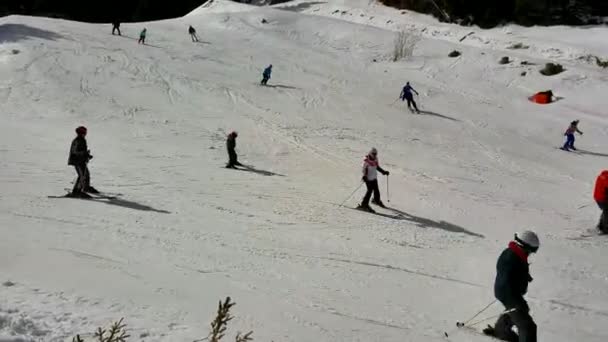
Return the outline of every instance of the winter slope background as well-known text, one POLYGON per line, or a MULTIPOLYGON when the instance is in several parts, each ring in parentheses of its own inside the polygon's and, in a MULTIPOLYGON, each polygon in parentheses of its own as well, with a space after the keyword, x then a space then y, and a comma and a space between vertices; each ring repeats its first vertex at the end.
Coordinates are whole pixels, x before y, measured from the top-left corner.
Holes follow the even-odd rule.
MULTIPOLYGON (((606 166, 608 124, 605 112, 608 73, 577 58, 590 54, 608 56, 607 28, 504 28, 481 31, 458 43, 470 29, 438 23, 426 16, 400 12, 363 1, 291 2, 267 9, 217 0, 181 19, 122 25, 124 37, 111 36, 109 26, 39 18, 11 16, 0 19, 0 164, 0 278, 0 336, 2 341, 66 341, 75 333, 87 332, 114 319, 126 317, 135 341, 189 341, 205 336, 218 300, 229 295, 237 301, 232 332, 253 330, 258 341, 437 341, 459 321, 467 318, 491 301, 496 258, 517 230, 534 228, 542 238, 540 253, 533 257, 529 302, 540 329, 540 341, 605 341, 608 337, 608 264, 605 238, 578 238, 594 227, 599 213, 590 196, 596 174, 606 166), (361 161, 371 146, 379 147, 381 164, 390 171, 391 208, 378 217, 337 206, 359 184, 361 161), (46 195, 62 195, 75 173, 65 163, 74 127, 88 125, 93 186, 123 195, 120 202, 49 199, 46 195), (422 35, 412 60, 389 63, 394 31, 403 28, 422 35), (225 134, 234 128, 240 132, 237 148, 242 161, 277 176, 226 170, 225 134), (391 105, 407 79, 421 92, 419 101, 426 114, 411 115, 401 103, 391 105), (578 118, 585 135, 577 140, 578 147, 591 153, 568 153, 557 150, 568 122, 578 118), (523 59, 538 64, 558 60, 568 71, 550 78, 539 75, 537 66, 519 66, 523 59), (526 97, 547 88, 565 99, 547 106, 533 105, 526 97), (258 87, 261 69, 271 62, 275 68, 270 87, 258 87), (193 45, 185 30, 190 23, 198 29, 202 42, 193 45), (136 36, 143 26, 147 27, 149 46, 137 46, 136 36), (526 50, 506 50, 515 41, 531 46, 526 50), (509 66, 496 63, 505 54, 515 59, 509 66), (459 59, 445 57, 453 48, 464 52, 459 59)), ((451 334, 452 341, 483 341, 484 336, 451 334)), ((361 190, 347 204, 353 207, 363 194, 361 190)), ((385 178, 380 180, 386 201, 385 178)), ((488 313, 499 313, 499 304, 488 313)))

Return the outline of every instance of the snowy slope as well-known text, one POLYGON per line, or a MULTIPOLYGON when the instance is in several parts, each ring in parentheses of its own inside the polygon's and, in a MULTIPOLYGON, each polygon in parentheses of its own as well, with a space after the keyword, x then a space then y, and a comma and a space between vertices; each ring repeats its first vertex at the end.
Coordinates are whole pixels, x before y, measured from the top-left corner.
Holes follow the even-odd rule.
MULTIPOLYGON (((0 187, 0 282, 13 282, 0 287, 0 337, 13 336, 7 341, 62 341, 124 316, 136 341, 191 341, 205 336, 218 300, 230 295, 237 303, 232 332, 253 330, 257 341, 445 341, 443 334, 491 301, 495 259, 515 232, 529 227, 540 233, 542 248, 533 259, 529 301, 543 341, 605 341, 608 337, 608 262, 605 257, 606 238, 579 238, 593 228, 599 213, 590 195, 595 177, 605 166, 607 153, 606 71, 577 58, 589 53, 607 57, 607 28, 508 28, 483 31, 437 23, 430 17, 388 9, 365 1, 290 2, 268 8, 215 0, 181 19, 122 25, 124 37, 110 36, 110 26, 19 16, 0 17, 0 187), (390 208, 374 216, 338 206, 359 185, 361 161, 372 145, 380 150, 380 163, 390 171, 390 208), (75 175, 65 162, 75 126, 88 126, 93 186, 121 194, 119 201, 88 201, 46 198, 63 194, 75 175), (395 63, 389 62, 395 30, 406 27, 422 37, 411 60, 395 63), (260 172, 226 171, 225 134, 233 129, 239 132, 237 149, 241 160, 260 172), (394 100, 407 80, 419 91, 423 115, 414 115, 394 100), (558 151, 568 122, 578 118, 585 135, 576 139, 582 154, 558 151), (536 66, 520 66, 522 59, 540 64, 557 59, 568 71, 550 78, 539 75, 536 66), (564 99, 547 106, 534 105, 526 99, 535 91, 551 89, 564 99), (257 86, 263 67, 274 64, 272 87, 257 86), (196 26, 202 43, 193 44, 187 34, 188 25, 196 26), (135 37, 147 26, 149 46, 138 46, 135 37), (513 51, 505 47, 519 41, 531 48, 513 51), (446 58, 454 48, 464 53, 459 59, 446 58), (508 54, 515 62, 499 66, 498 60, 508 54), (477 32, 462 42, 458 40, 471 31, 477 32)), ((453 333, 451 341, 484 341, 484 337, 453 333)), ((361 198, 363 189, 346 203, 352 208, 361 198)), ((387 203, 385 177, 380 186, 387 203)), ((501 311, 495 304, 487 315, 501 311)))

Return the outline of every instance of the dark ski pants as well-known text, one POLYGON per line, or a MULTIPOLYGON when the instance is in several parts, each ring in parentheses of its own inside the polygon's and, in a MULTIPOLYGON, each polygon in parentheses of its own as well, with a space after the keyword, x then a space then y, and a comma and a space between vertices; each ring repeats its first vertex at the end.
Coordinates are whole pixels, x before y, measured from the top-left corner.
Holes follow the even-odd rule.
POLYGON ((417 112, 418 110, 418 108, 416 103, 412 96, 406 96, 401 100, 405 101, 405 100, 407 101, 407 105, 410 110, 413 107, 417 112))
POLYGON ((267 83, 269 79, 269 77, 263 77, 262 81, 261 82, 262 85, 267 85, 267 83))
POLYGON ((141 44, 145 44, 145 37, 140 37, 138 43, 141 44))
POLYGON ((369 206, 369 202, 372 195, 373 193, 373 198, 374 202, 379 202, 381 201, 380 197, 380 193, 377 179, 369 181, 369 180, 364 183, 366 183, 367 191, 365 195, 361 204, 362 207, 366 207, 369 206))
POLYGON ((199 40, 196 34, 197 33, 191 33, 190 36, 191 34, 191 38, 193 42, 198 42, 199 40))
POLYGON ((575 139, 575 138, 574 134, 568 134, 566 135, 567 139, 563 147, 565 149, 575 149, 574 145, 575 139))
POLYGON ((114 26, 112 30, 112 35, 114 35, 116 31, 118 31, 118 35, 121 35, 121 32, 119 27, 114 26))
POLYGON ((229 161, 227 165, 227 167, 239 166, 242 164, 237 161, 237 155, 234 149, 228 149, 229 161))
POLYGON ((495 337, 505 341, 514 342, 537 342, 537 326, 528 312, 521 310, 517 310, 501 315, 498 319, 495 325, 495 337), (517 334, 512 330, 513 326, 517 327, 517 334))
POLYGON ((75 167, 78 177, 74 185, 73 191, 71 192, 75 193, 84 192, 90 187, 90 176, 87 164, 79 164, 73 166, 75 167))
POLYGON ((604 203, 598 202, 597 203, 599 207, 602 211, 598 225, 598 229, 603 233, 608 234, 608 203, 604 203))

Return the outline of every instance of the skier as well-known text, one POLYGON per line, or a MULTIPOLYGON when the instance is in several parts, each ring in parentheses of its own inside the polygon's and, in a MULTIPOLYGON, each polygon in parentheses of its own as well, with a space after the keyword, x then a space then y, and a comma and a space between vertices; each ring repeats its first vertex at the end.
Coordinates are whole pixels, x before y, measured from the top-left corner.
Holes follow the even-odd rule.
POLYGON ((564 134, 567 138, 566 142, 565 143, 562 148, 564 150, 568 151, 569 149, 576 150, 575 146, 574 148, 575 137, 574 133, 577 132, 581 135, 583 135, 583 132, 579 130, 577 126, 580 120, 576 120, 570 123, 570 125, 564 134))
POLYGON ((90 185, 90 176, 87 164, 93 157, 88 149, 86 140, 87 128, 83 126, 80 126, 75 130, 77 135, 73 140, 71 144, 68 164, 75 167, 78 177, 73 189, 69 196, 73 197, 90 198, 91 196, 87 194, 87 192, 94 193, 98 193, 98 191, 90 185))
POLYGON ((601 233, 608 234, 608 182, 608 170, 603 170, 597 178, 596 181, 594 191, 594 198, 602 212, 599 222, 597 226, 601 233))
POLYGON ((238 133, 236 131, 232 131, 227 137, 227 141, 226 142, 229 159, 229 161, 227 165, 226 164, 226 168, 231 168, 236 169, 236 166, 242 166, 242 165, 237 159, 237 155, 235 150, 236 146, 236 138, 238 137, 238 133))
POLYGON ((263 78, 261 82, 262 85, 267 85, 268 80, 271 78, 272 68, 273 67, 271 63, 263 72, 263 78))
POLYGON ((145 40, 147 32, 147 29, 145 28, 141 31, 140 36, 138 43, 139 44, 144 44, 145 46, 145 40))
POLYGON ((112 35, 115 35, 115 32, 118 31, 118 34, 120 37, 121 33, 120 28, 120 24, 119 20, 114 20, 112 23, 113 28, 112 29, 112 35))
POLYGON ((378 153, 376 148, 372 148, 371 150, 364 160, 363 169, 363 173, 362 180, 366 183, 367 191, 361 203, 358 208, 372 212, 376 212, 368 204, 373 193, 373 203, 381 207, 385 207, 380 197, 380 193, 377 178, 377 173, 378 171, 384 175, 388 176, 389 172, 380 167, 378 157, 377 158, 378 153))
POLYGON ((199 40, 196 33, 196 31, 190 24, 188 31, 190 35, 193 42, 198 42, 199 40))
POLYGON ((405 86, 404 86, 400 95, 401 100, 403 101, 407 100, 408 109, 412 110, 411 106, 413 105, 414 108, 417 113, 421 112, 418 109, 416 102, 414 100, 412 92, 416 93, 416 96, 420 94, 411 86, 409 82, 407 82, 405 86))
POLYGON ((515 238, 502 253, 497 262, 497 273, 494 286, 495 297, 505 306, 506 310, 498 319, 494 327, 488 326, 483 332, 499 339, 511 342, 537 342, 537 327, 529 313, 529 307, 524 297, 528 287, 528 283, 532 281, 529 271, 528 256, 538 251, 540 243, 537 235, 531 231, 525 231, 521 234, 515 234, 515 238), (512 330, 513 326, 517 326, 517 334, 512 330))

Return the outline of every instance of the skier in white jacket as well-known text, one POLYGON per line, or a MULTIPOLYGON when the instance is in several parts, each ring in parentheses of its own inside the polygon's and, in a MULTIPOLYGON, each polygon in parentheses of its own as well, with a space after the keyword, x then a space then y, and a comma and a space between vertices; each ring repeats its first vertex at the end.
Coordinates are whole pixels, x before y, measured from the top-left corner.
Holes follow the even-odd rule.
POLYGON ((368 155, 365 157, 363 167, 363 175, 362 180, 366 183, 367 191, 359 208, 372 212, 375 212, 368 204, 373 193, 373 203, 381 207, 385 207, 380 197, 380 193, 377 178, 377 171, 388 177, 389 172, 380 167, 378 157, 377 158, 378 153, 376 148, 372 148, 368 155))

